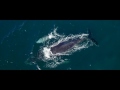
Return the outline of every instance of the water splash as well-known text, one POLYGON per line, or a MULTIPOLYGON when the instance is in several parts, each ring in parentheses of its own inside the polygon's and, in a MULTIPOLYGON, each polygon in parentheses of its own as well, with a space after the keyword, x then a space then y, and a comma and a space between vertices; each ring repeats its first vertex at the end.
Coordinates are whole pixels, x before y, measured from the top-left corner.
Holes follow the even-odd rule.
POLYGON ((57 31, 58 27, 56 28, 54 28, 54 30, 46 36, 43 36, 45 37, 39 39, 36 43, 41 43, 44 45, 39 48, 39 52, 41 52, 43 56, 41 59, 41 56, 38 55, 37 59, 41 60, 41 61, 45 62, 45 67, 50 68, 56 68, 57 66, 67 62, 69 62, 69 61, 66 57, 64 60, 63 56, 68 56, 72 54, 77 51, 79 51, 83 49, 87 48, 93 45, 93 44, 90 40, 86 40, 86 41, 80 44, 76 45, 70 50, 66 51, 67 52, 61 53, 53 54, 50 49, 52 47, 57 45, 62 42, 66 41, 70 39, 74 39, 79 37, 82 38, 86 37, 90 34, 81 33, 83 34, 77 34, 75 35, 71 34, 67 36, 63 34, 59 35, 61 34, 57 33, 57 31))

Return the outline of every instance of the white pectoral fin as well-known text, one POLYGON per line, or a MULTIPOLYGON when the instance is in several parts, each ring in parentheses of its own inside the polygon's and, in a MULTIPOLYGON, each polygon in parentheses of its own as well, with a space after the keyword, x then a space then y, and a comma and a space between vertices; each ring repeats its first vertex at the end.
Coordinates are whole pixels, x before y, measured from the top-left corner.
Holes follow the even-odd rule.
POLYGON ((42 43, 48 40, 50 38, 47 36, 44 37, 39 39, 36 43, 42 43))
POLYGON ((36 43, 42 43, 50 39, 56 38, 55 37, 55 36, 51 34, 49 34, 49 35, 39 39, 36 43))

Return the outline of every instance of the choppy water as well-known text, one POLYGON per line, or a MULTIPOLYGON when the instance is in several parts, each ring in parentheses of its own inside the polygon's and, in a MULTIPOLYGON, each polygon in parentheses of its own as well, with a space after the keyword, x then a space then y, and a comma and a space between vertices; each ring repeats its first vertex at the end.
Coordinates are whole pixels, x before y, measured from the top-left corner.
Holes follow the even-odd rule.
POLYGON ((87 29, 90 29, 92 33, 92 36, 96 39, 99 44, 99 47, 94 46, 80 51, 76 52, 68 57, 66 58, 70 59, 69 63, 62 64, 56 68, 53 69, 73 70, 119 70, 120 68, 120 52, 119 48, 120 44, 119 40, 120 38, 119 33, 120 35, 120 21, 118 20, 1 20, 0 23, 0 69, 3 70, 37 70, 36 66, 27 65, 23 62, 28 58, 34 44, 39 38, 43 37, 49 33, 53 31, 54 26, 57 26, 59 30, 58 31, 59 35, 64 33, 65 35, 82 33, 86 33, 87 29))

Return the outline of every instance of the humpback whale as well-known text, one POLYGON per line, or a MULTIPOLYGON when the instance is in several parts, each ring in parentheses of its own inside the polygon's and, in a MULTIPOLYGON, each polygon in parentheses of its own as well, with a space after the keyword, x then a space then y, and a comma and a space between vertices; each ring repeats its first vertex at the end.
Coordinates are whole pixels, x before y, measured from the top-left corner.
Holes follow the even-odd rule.
MULTIPOLYGON (((92 42, 94 43, 92 44, 96 44, 94 45, 98 46, 98 44, 96 40, 92 38, 92 36, 90 30, 88 30, 87 35, 88 36, 79 37, 71 39, 73 38, 68 39, 70 40, 64 41, 54 46, 52 46, 51 45, 50 50, 52 53, 52 54, 56 55, 55 54, 66 52, 73 48, 74 46, 83 42, 86 40, 88 40, 92 42)), ((36 42, 38 43, 35 43, 33 48, 31 56, 26 62, 26 63, 35 64, 35 62, 40 62, 41 61, 40 58, 41 60, 44 56, 44 55, 39 49, 41 44, 39 43, 41 42, 36 42)))
POLYGON ((91 37, 91 33, 89 29, 88 32, 89 35, 86 37, 79 38, 71 39, 70 39, 67 41, 62 42, 57 45, 53 47, 51 47, 51 52, 54 54, 65 52, 72 48, 73 47, 77 44, 78 44, 84 41, 84 40, 88 40, 92 41, 95 45, 98 45, 97 41, 91 37))

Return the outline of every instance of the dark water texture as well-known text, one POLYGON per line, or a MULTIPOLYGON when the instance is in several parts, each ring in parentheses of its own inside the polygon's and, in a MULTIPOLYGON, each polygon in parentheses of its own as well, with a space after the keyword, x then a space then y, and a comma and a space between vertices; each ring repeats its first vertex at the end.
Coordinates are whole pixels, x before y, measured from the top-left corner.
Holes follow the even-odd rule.
POLYGON ((0 20, 0 70, 34 70, 38 69, 34 66, 27 65, 24 63, 29 56, 29 52, 30 53, 35 42, 35 41, 51 32, 53 30, 54 26, 54 25, 58 27, 58 31, 57 32, 61 34, 63 33, 67 35, 71 34, 86 33, 87 29, 90 29, 92 33, 93 38, 96 39, 99 44, 99 47, 93 46, 83 50, 77 52, 72 55, 67 57, 68 58, 70 59, 70 62, 59 66, 54 69, 60 69, 67 70, 65 69, 78 70, 119 70, 120 68, 120 51, 119 47, 120 45, 120 20, 0 20))

